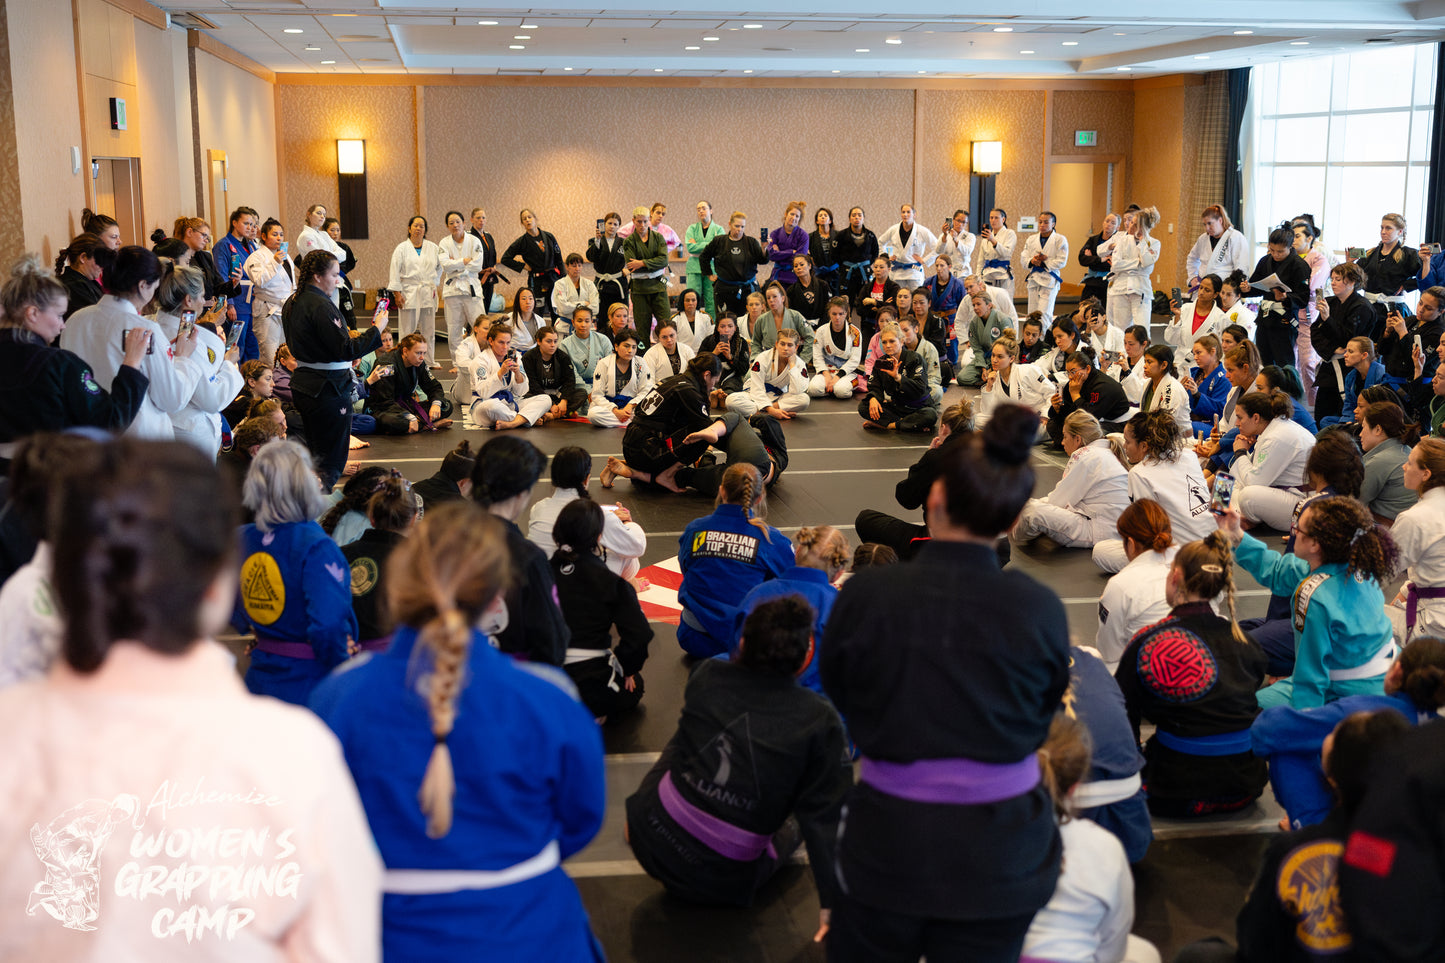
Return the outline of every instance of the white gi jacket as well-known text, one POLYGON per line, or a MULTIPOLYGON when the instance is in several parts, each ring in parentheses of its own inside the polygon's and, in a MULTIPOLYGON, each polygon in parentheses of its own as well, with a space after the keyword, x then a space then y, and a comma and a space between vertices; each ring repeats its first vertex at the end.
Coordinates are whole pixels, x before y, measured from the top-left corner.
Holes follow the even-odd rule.
MULTIPOLYGON (((1036 366, 1029 363, 1015 363, 1010 367, 1008 380, 996 379, 992 387, 986 385, 979 394, 978 421, 980 425, 988 420, 999 405, 1011 403, 1030 408, 1042 416, 1046 416, 1052 396, 1059 386, 1036 366)), ((1121 479, 1124 467, 1120 464, 1121 479)))
POLYGON ((592 386, 590 405, 604 410, 618 407, 609 399, 621 395, 636 400, 650 388, 653 383, 651 371, 642 358, 634 357, 631 367, 631 375, 625 383, 619 383, 615 352, 597 363, 592 386))
POLYGON ((1115 528, 1118 518, 1130 500, 1128 491, 1130 474, 1114 454, 1107 439, 1100 438, 1076 450, 1070 457, 1061 480, 1043 500, 1053 506, 1068 509, 1088 519, 1096 541, 1109 538, 1117 534, 1115 528))
POLYGON ((975 273, 980 274, 988 285, 1002 288, 1008 292, 1011 299, 1015 290, 1015 281, 1012 271, 1012 259, 1017 243, 1017 233, 1009 228, 1003 227, 990 239, 981 237, 976 248, 977 269, 975 273), (1008 262, 1007 266, 1000 264, 989 265, 989 262, 1008 262))
POLYGON ((1030 235, 1025 242, 1021 262, 1028 285, 1046 289, 1057 287, 1062 283, 1061 273, 1068 260, 1069 248, 1067 238, 1055 229, 1044 242, 1040 243, 1040 234, 1030 235), (1034 270, 1029 263, 1033 257, 1043 252, 1045 259, 1042 269, 1034 270))
POLYGON ((48 542, 41 539, 31 560, 13 573, 0 587, 0 689, 44 675, 60 653, 64 628, 53 589, 53 551, 48 542))
MULTIPOLYGON (((171 414, 176 439, 192 443, 214 460, 220 447, 222 418, 220 412, 233 401, 244 385, 244 379, 235 363, 225 359, 225 343, 218 335, 203 327, 197 327, 197 348, 190 359, 201 367, 201 376, 189 401, 180 411, 171 414)), ((177 316, 160 311, 154 319, 170 340, 178 336, 180 320, 177 316)))
POLYGON ((1110 238, 1099 245, 1097 253, 1100 258, 1112 255, 1111 269, 1108 278, 1110 291, 1117 294, 1140 294, 1147 298, 1152 296, 1151 272, 1161 253, 1161 244, 1157 238, 1149 237, 1143 245, 1135 236, 1117 230, 1110 238))
POLYGON ((295 238, 295 244, 297 260, 313 250, 321 250, 330 253, 340 261, 344 259, 344 253, 338 244, 330 236, 327 232, 307 225, 302 228, 295 238))
POLYGON ((775 349, 768 349, 756 356, 751 366, 744 390, 757 402, 760 409, 773 404, 776 398, 782 395, 806 395, 808 380, 805 366, 800 356, 795 355, 787 366, 780 372, 776 370, 775 349), (768 387, 774 388, 777 394, 770 394, 768 387))
POLYGON ((202 366, 193 359, 174 356, 171 344, 158 324, 140 316, 131 301, 107 294, 96 304, 81 309, 69 318, 60 339, 60 347, 73 352, 90 366, 97 384, 107 385, 112 383, 124 358, 123 331, 143 327, 152 331, 152 352, 144 356, 138 367, 150 380, 144 400, 125 434, 135 438, 169 440, 174 438, 174 428, 170 415, 182 410, 190 400, 202 375, 202 366))
MULTIPOLYGON (((1181 305, 1178 321, 1171 320, 1166 326, 1163 333, 1163 339, 1165 343, 1187 352, 1191 350, 1194 342, 1204 335, 1213 335, 1217 337, 1230 323, 1216 301, 1208 315, 1197 331, 1192 330, 1197 302, 1192 301, 1181 305)), ((1176 361, 1185 361, 1176 350, 1176 361)))
MULTIPOLYGON (((652 382, 656 383, 674 375, 670 360, 661 344, 656 342, 643 354, 642 361, 649 369, 652 382)), ((695 356, 695 352, 679 338, 676 347, 681 370, 675 373, 685 373, 689 362, 695 356)))
POLYGON ((713 333, 715 327, 711 318, 703 311, 697 310, 694 316, 695 320, 690 322, 686 314, 680 311, 673 315, 672 320, 677 327, 679 343, 686 343, 696 355, 703 340, 713 333))
POLYGON ((1224 280, 1235 270, 1241 270, 1248 276, 1254 267, 1256 259, 1252 255, 1248 241, 1240 231, 1232 227, 1225 230, 1212 248, 1208 234, 1201 233, 1187 256, 1186 263, 1189 278, 1202 278, 1209 274, 1216 274, 1224 280))
POLYGON ((929 255, 937 244, 937 239, 929 230, 915 221, 908 243, 904 245, 901 240, 901 222, 888 228, 878 239, 880 253, 890 259, 890 278, 901 286, 911 288, 920 286, 924 279, 924 267, 931 262, 929 255), (892 245, 892 255, 886 253, 886 248, 892 245))
MULTIPOLYGON (((1399 567, 1408 571, 1407 590, 1411 584, 1418 588, 1437 588, 1445 585, 1445 488, 1434 488, 1422 495, 1415 505, 1399 513, 1390 532, 1399 550, 1399 567)), ((1419 599, 1413 636, 1426 635, 1445 637, 1445 598, 1437 599, 1419 599)))
POLYGON ((845 345, 841 350, 834 344, 831 323, 825 323, 815 329, 813 349, 813 364, 815 371, 821 373, 828 370, 835 370, 840 378, 850 378, 857 370, 861 362, 862 348, 861 330, 851 322, 844 326, 845 345))
MULTIPOLYGON (((1180 430, 1181 436, 1186 438, 1192 435, 1193 429, 1190 414, 1190 401, 1188 392, 1179 380, 1173 376, 1166 374, 1151 396, 1148 411, 1163 410, 1169 411, 1180 430)), ((1147 378, 1141 382, 1140 403, 1142 408, 1143 395, 1148 389, 1147 378)))
POLYGON ((1236 488, 1257 485, 1278 488, 1299 487, 1305 483, 1305 465, 1315 442, 1314 435, 1288 417, 1275 417, 1266 426, 1257 439, 1251 451, 1241 453, 1234 461, 1230 473, 1236 478, 1236 488))
POLYGON ((436 308, 436 288, 440 284, 442 276, 440 247, 430 240, 423 240, 420 255, 408 237, 397 245, 392 256, 389 271, 388 289, 401 292, 405 302, 404 309, 436 308))
POLYGON ((955 235, 951 233, 941 236, 933 248, 926 256, 928 264, 934 262, 938 255, 947 255, 950 259, 953 277, 961 277, 971 271, 973 254, 978 240, 977 236, 965 229, 961 234, 955 235))
MULTIPOLYGON (((470 233, 464 233, 463 240, 459 243, 448 233, 437 246, 443 286, 442 297, 483 297, 483 288, 479 276, 483 268, 484 251, 480 240, 470 233), (471 258, 470 263, 462 263, 465 258, 471 258)), ((410 251, 415 256, 415 248, 410 251)))
MULTIPOLYGON (((648 537, 637 522, 622 522, 614 512, 603 512, 604 526, 598 543, 607 551, 606 564, 615 574, 621 576, 629 563, 641 557, 646 551, 648 537)), ((565 506, 580 497, 575 489, 554 489, 550 496, 533 504, 530 511, 526 537, 550 558, 556 549, 553 531, 556 519, 565 506)))
POLYGON ((295 268, 283 254, 281 262, 276 260, 276 253, 263 246, 250 253, 242 270, 252 281, 252 318, 258 319, 273 315, 279 315, 282 304, 295 290, 295 268))
POLYGON ((1209 511, 1210 493, 1197 459, 1189 449, 1182 449, 1173 461, 1163 461, 1148 457, 1129 470, 1128 488, 1130 501, 1151 499, 1159 503, 1170 519, 1175 543, 1182 544, 1202 539, 1217 528, 1213 514, 1209 511))
POLYGON ((501 370, 502 359, 497 359, 496 352, 484 346, 479 352, 478 360, 473 376, 473 399, 488 400, 504 392, 511 392, 514 407, 526 397, 529 387, 525 369, 521 362, 521 354, 515 348, 509 349, 517 362, 516 370, 504 375, 501 370))
POLYGON ((570 320, 577 306, 588 306, 592 311, 595 319, 600 305, 600 296, 594 281, 584 276, 579 276, 578 284, 574 285, 569 277, 565 275, 554 284, 551 298, 554 308, 561 317, 570 320))
POLYGON ((1162 552, 1147 549, 1110 578, 1099 600, 1097 633, 1095 646, 1111 670, 1116 667, 1133 636, 1140 630, 1168 616, 1172 608, 1165 598, 1165 584, 1179 545, 1171 545, 1162 552))

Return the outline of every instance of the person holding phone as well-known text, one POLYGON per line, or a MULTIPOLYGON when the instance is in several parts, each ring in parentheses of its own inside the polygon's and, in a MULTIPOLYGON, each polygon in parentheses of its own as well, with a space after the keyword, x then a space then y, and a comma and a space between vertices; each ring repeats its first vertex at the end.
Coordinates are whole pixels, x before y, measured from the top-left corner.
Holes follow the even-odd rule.
POLYGON ((1012 256, 1017 244, 1017 234, 1007 226, 1007 212, 1001 208, 994 208, 988 214, 988 226, 980 231, 977 249, 977 272, 988 285, 1003 289, 1010 299, 1016 295, 1015 280, 1012 268, 1012 256))
POLYGON ((1320 361, 1316 374, 1314 414, 1317 421, 1343 415, 1346 409, 1346 369, 1344 354, 1351 338, 1367 334, 1374 325, 1374 308, 1362 293, 1366 275, 1357 263, 1345 263, 1332 267, 1329 275, 1330 297, 1314 296, 1317 319, 1310 332, 1312 346, 1320 361))
POLYGON ((453 407, 442 385, 427 369, 427 347, 424 337, 416 331, 401 338, 395 351, 378 357, 378 367, 386 371, 371 386, 367 412, 375 418, 378 433, 398 435, 448 429, 454 424, 450 416, 453 407), (426 397, 426 403, 418 402, 418 395, 426 397))
POLYGON ((1161 219, 1156 207, 1125 213, 1121 228, 1107 241, 1100 244, 1097 254, 1110 264, 1106 305, 1106 313, 1111 324, 1122 329, 1134 326, 1148 328, 1152 311, 1152 284, 1150 277, 1161 252, 1160 242, 1149 234, 1161 219))
POLYGON ((1435 287, 1420 293, 1414 317, 1407 317, 1399 311, 1392 311, 1386 318, 1385 329, 1377 347, 1386 371, 1385 383, 1401 392, 1414 381, 1431 376, 1437 363, 1436 352, 1445 329, 1445 319, 1442 315, 1445 304, 1445 288, 1435 287), (1414 374, 1414 355, 1418 349, 1424 365, 1420 375, 1414 374))
POLYGON ((729 311, 736 317, 745 313, 748 295, 757 291, 757 266, 768 263, 768 258, 758 240, 746 234, 747 216, 736 210, 729 218, 727 234, 716 236, 708 243, 699 257, 701 271, 714 285, 716 304, 719 311, 729 311))
POLYGON ((697 217, 694 223, 689 225, 684 233, 683 250, 690 256, 686 262, 685 275, 686 287, 699 293, 700 305, 710 317, 717 317, 712 282, 702 267, 701 256, 713 239, 726 233, 725 229, 714 221, 712 205, 707 200, 699 200, 696 206, 697 217))
POLYGON ((283 340, 280 322, 281 307, 295 290, 295 270, 288 256, 284 229, 277 219, 267 218, 261 229, 262 245, 247 258, 244 269, 252 284, 252 326, 258 341, 261 361, 270 366, 274 361, 275 350, 283 340))
POLYGON ((1181 304, 1171 300, 1170 307, 1172 319, 1164 329, 1162 340, 1177 349, 1192 344, 1199 338, 1206 335, 1218 335, 1228 323, 1219 301, 1219 294, 1224 283, 1222 277, 1216 274, 1208 274, 1199 280, 1195 300, 1181 304))
POLYGON ((1393 312, 1409 315, 1411 309, 1405 293, 1418 289, 1425 264, 1417 250, 1405 246, 1407 223, 1404 217, 1396 213, 1388 213, 1382 217, 1380 227, 1380 242, 1356 260, 1359 266, 1365 273, 1366 281, 1363 294, 1372 304, 1375 315, 1375 324, 1369 332, 1362 332, 1378 342, 1382 336, 1387 316, 1393 312))
POLYGON ((880 330, 878 337, 881 355, 875 363, 868 379, 868 390, 860 402, 858 410, 865 427, 884 430, 919 431, 931 433, 939 418, 939 409, 930 397, 926 369, 923 359, 915 352, 904 348, 902 335, 897 324, 890 324, 880 330))
POLYGON ((596 317, 607 318, 613 305, 627 302, 626 257, 622 249, 623 241, 618 232, 621 224, 620 214, 609 212, 599 220, 594 238, 589 240, 585 259, 594 266, 595 281, 599 294, 599 306, 596 317))
POLYGON ((513 335, 512 327, 505 323, 492 324, 487 334, 487 346, 481 353, 475 377, 469 413, 473 423, 487 429, 507 430, 535 425, 551 409, 552 401, 546 394, 528 396, 529 382, 519 352, 511 346, 513 335))
POLYGON ((1060 273, 1068 260, 1069 245, 1066 237, 1056 231, 1056 215, 1050 211, 1043 211, 1038 215, 1039 232, 1026 240, 1022 256, 1027 272, 1026 285, 1029 301, 1028 312, 1039 311, 1048 317, 1053 315, 1055 302, 1062 280, 1060 273))
POLYGON ((172 265, 164 273, 157 290, 156 301, 159 309, 154 319, 165 337, 172 343, 194 335, 198 349, 191 357, 202 369, 194 390, 184 407, 170 415, 176 439, 190 443, 214 460, 222 441, 222 411, 241 388, 243 381, 235 361, 240 353, 234 348, 228 349, 218 333, 224 310, 223 306, 204 313, 204 276, 198 267, 172 265))
POLYGON ((325 489, 329 491, 345 469, 351 436, 353 385, 352 362, 376 350, 389 320, 385 309, 377 310, 367 331, 353 335, 331 298, 340 282, 340 264, 329 252, 313 251, 302 259, 298 272, 297 292, 282 308, 282 322, 286 342, 298 363, 291 380, 293 400, 304 424, 307 445, 316 459, 318 473, 325 489))
POLYGON ((227 316, 232 324, 241 326, 243 332, 240 338, 240 360, 245 361, 259 358, 259 345, 251 325, 251 282, 244 270, 244 265, 257 246, 254 236, 259 222, 259 216, 253 208, 241 206, 230 214, 228 234, 213 246, 213 252, 216 270, 223 282, 216 292, 229 298, 227 316))
POLYGON ((737 319, 730 315, 725 315, 718 320, 715 331, 702 340, 697 354, 708 352, 715 355, 721 364, 722 373, 710 401, 713 405, 719 406, 724 402, 726 394, 743 390, 750 366, 750 343, 738 329, 737 319))

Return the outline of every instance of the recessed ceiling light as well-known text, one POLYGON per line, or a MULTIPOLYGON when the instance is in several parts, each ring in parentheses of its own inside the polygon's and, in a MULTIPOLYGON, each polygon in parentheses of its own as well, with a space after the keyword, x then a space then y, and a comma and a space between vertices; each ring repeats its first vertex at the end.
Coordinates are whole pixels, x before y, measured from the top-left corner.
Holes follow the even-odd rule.
POLYGON ((1036 52, 1033 50, 1020 50, 1020 54, 1028 55, 1033 54, 1036 52))
POLYGON ((663 72, 663 68, 654 68, 654 72, 663 72))
POLYGON ((1295 41, 1290 43, 1290 45, 1295 46, 1305 46, 1310 44, 1306 41, 1295 41))
POLYGON ((286 28, 282 31, 287 34, 300 34, 304 32, 302 28, 286 28))
POLYGON ((564 71, 568 71, 569 72, 574 70, 574 68, 569 66, 570 67, 563 67, 564 71))
POLYGON ((514 50, 521 50, 526 49, 525 45, 517 44, 512 44, 514 45, 509 45, 509 49, 514 50))
POLYGON ((531 39, 531 36, 526 34, 521 35, 514 35, 514 40, 527 40, 531 39))
POLYGON ((1237 30, 1232 33, 1240 36, 1245 35, 1252 35, 1254 31, 1250 30, 1237 30))
POLYGON ((519 29, 529 30, 534 29, 538 29, 538 25, 534 24, 520 24, 519 29))
POLYGON ((855 53, 870 53, 870 48, 855 48, 855 53))
POLYGON ((701 49, 701 46, 691 45, 689 46, 685 46, 685 51, 697 51, 701 49))
POLYGON ((302 50, 309 51, 318 51, 322 49, 320 47, 313 44, 307 44, 302 50))
POLYGON ((1193 58, 1196 60, 1205 60, 1209 59, 1209 55, 1197 55, 1193 58))
POLYGON ((887 38, 885 41, 886 44, 893 45, 901 45, 903 42, 901 38, 887 38))
POLYGON ((1121 66, 1116 68, 1117 71, 1126 72, 1133 70, 1132 68, 1127 66, 1121 66))
POLYGON ((358 15, 354 13, 335 13, 331 16, 338 17, 355 17, 358 15))
POLYGON ((1003 27, 997 27, 993 28, 993 32, 1005 33, 1009 32, 1013 32, 1013 28, 1005 26, 1003 27))
POLYGON ((1076 41, 1066 41, 1061 44, 1063 46, 1076 46, 1080 43, 1076 41))
POLYGON ((701 39, 705 42, 715 42, 720 40, 720 38, 715 36, 711 36, 707 37, 704 37, 701 39))
POLYGON ((486 20, 478 21, 478 25, 491 26, 499 25, 497 21, 486 20))
POLYGON ((334 60, 324 60, 320 62, 323 65, 333 65, 337 62, 334 60))
POLYGON ((921 74, 925 74, 928 72, 925 70, 920 70, 916 73, 921 74))
POLYGON ((760 29, 764 26, 761 24, 744 24, 742 29, 760 29))
POLYGON ((830 71, 835 74, 841 73, 841 71, 836 69, 830 71))
POLYGON ((750 69, 746 69, 741 72, 745 74, 750 74, 754 71, 750 69))

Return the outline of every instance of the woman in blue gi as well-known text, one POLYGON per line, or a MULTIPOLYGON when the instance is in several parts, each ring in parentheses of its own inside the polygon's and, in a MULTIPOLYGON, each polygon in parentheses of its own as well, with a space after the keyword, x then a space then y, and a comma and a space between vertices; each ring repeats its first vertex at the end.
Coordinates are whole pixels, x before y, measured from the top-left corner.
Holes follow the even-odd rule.
POLYGON ((1321 749, 1326 736, 1341 722, 1354 713, 1389 710, 1400 715, 1413 726, 1438 718, 1439 710, 1445 706, 1445 641, 1432 637, 1420 637, 1406 646, 1384 677, 1384 695, 1350 695, 1323 706, 1301 710, 1280 705, 1263 711, 1250 729, 1255 754, 1268 759, 1272 789, 1286 813, 1290 828, 1297 829, 1320 822, 1331 810, 1331 794, 1321 768, 1321 749))
POLYGON ((245 680, 250 691, 304 706, 315 686, 336 666, 347 660, 358 640, 358 623, 352 606, 349 566, 339 547, 314 520, 327 507, 306 449, 297 442, 278 440, 265 444, 253 459, 243 487, 243 504, 254 513, 255 521, 240 530, 241 562, 238 599, 232 622, 239 632, 254 632, 255 642, 245 680))
POLYGON ((705 659, 728 651, 733 641, 736 623, 745 611, 740 604, 749 590, 769 579, 776 578, 795 564, 793 546, 779 530, 765 523, 766 491, 761 474, 753 464, 737 463, 727 469, 718 490, 715 512, 692 521, 681 535, 678 562, 684 577, 677 595, 682 608, 677 634, 679 644, 688 654, 705 659))
POLYGON ((383 952, 386 960, 516 960, 584 963, 603 960, 577 891, 559 864, 585 846, 600 829, 605 811, 603 754, 598 728, 560 669, 516 662, 495 648, 476 624, 495 611, 513 571, 503 523, 461 500, 428 513, 393 554, 386 591, 398 628, 390 648, 318 688, 310 705, 338 735, 387 870, 383 882, 383 952))
POLYGON ((832 583, 846 567, 851 557, 846 538, 831 525, 801 528, 795 538, 795 564, 776 578, 762 582, 747 593, 740 604, 733 653, 737 651, 742 635, 743 619, 765 601, 787 595, 802 596, 809 604, 815 613, 814 630, 806 658, 797 675, 800 684, 821 693, 822 688, 818 673, 816 653, 826 628, 828 617, 839 591, 832 583))
POLYGON ((1231 509, 1219 519, 1220 528, 1236 545, 1237 563, 1275 594, 1291 594, 1296 657, 1293 674, 1256 693, 1260 707, 1290 705, 1298 709, 1320 706, 1346 695, 1382 693, 1385 674, 1396 656, 1392 625, 1385 611, 1381 584, 1393 575, 1398 552, 1389 534, 1356 498, 1332 497, 1311 501, 1297 519, 1292 556, 1281 555, 1242 531, 1239 515, 1231 509))

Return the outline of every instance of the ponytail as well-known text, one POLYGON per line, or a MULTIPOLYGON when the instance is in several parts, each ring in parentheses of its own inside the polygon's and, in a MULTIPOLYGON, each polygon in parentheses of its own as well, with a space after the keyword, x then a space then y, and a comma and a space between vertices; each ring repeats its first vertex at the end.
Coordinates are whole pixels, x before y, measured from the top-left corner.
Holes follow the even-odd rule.
POLYGON ((1084 723, 1063 711, 1057 712, 1051 722, 1047 738, 1037 754, 1043 781, 1053 800, 1056 815, 1064 822, 1074 815, 1069 793, 1087 776, 1091 765, 1091 738, 1084 723))

